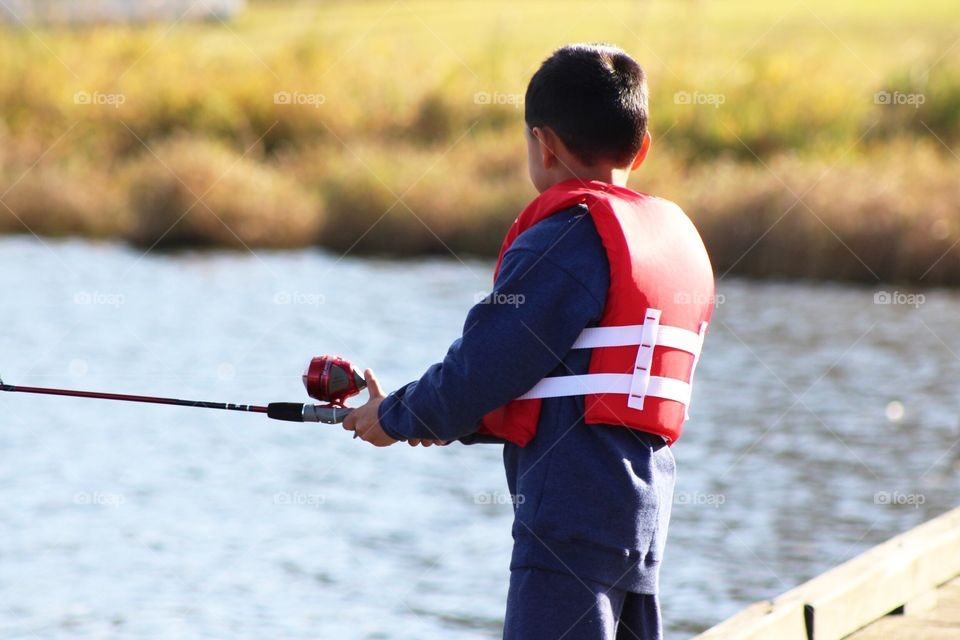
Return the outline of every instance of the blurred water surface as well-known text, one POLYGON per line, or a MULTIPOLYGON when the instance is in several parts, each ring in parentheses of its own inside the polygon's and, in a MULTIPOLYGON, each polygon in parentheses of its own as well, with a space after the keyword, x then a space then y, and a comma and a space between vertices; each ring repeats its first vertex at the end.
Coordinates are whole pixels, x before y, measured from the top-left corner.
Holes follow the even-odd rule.
MULTIPOLYGON (((338 427, 277 423, 257 415, 7 394, 0 395, 0 638, 254 638, 475 639, 499 637, 507 581, 511 515, 497 446, 375 449, 351 439, 338 427)), ((680 472, 661 593, 669 638, 687 637, 757 599, 768 598, 953 506, 959 487, 960 295, 951 291, 907 292, 888 287, 755 283, 725 279, 697 383, 691 423, 675 450, 680 472), (875 304, 876 293, 889 292, 893 304, 875 304)), ((489 262, 434 259, 414 262, 345 258, 315 252, 147 255, 116 245, 1 239, 0 372, 10 384, 61 386, 249 403, 305 399, 298 376, 311 355, 336 352, 375 369, 388 389, 417 377, 459 334, 464 313, 489 286, 489 262)))

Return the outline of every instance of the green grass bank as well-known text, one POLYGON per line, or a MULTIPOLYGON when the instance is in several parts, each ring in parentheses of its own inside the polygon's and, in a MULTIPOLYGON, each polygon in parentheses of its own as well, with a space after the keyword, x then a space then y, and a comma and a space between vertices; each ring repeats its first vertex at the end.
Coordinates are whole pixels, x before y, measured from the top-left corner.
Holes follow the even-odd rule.
POLYGON ((908 282, 929 285, 960 285, 960 133, 960 6, 954 2, 886 3, 807 1, 792 6, 749 0, 722 2, 555 2, 527 1, 369 2, 255 2, 232 22, 64 27, 0 27, 0 232, 122 239, 143 247, 225 246, 238 248, 319 246, 350 253, 493 255, 516 212, 534 195, 526 179, 522 134, 522 95, 529 75, 553 48, 569 41, 610 41, 627 49, 643 63, 650 77, 653 151, 630 185, 678 201, 699 225, 719 273, 796 278, 908 282))

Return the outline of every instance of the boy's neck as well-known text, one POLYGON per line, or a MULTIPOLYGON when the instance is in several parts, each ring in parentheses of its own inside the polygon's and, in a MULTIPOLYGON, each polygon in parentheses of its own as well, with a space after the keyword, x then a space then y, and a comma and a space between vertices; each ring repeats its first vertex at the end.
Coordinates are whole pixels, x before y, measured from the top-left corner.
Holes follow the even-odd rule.
POLYGON ((558 171, 554 184, 568 180, 574 179, 586 182, 589 181, 597 181, 622 187, 626 187, 628 177, 630 172, 628 170, 609 167, 570 168, 566 167, 562 167, 562 171, 558 171))

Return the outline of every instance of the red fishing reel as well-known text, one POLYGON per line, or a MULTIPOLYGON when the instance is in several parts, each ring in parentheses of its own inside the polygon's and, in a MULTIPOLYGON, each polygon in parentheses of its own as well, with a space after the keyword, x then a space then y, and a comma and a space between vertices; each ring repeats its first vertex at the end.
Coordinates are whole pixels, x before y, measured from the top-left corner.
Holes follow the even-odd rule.
POLYGON ((356 371, 351 363, 339 356, 328 356, 313 357, 303 376, 303 382, 309 396, 319 401, 328 403, 333 407, 344 407, 346 399, 359 393, 366 385, 363 376, 356 371))

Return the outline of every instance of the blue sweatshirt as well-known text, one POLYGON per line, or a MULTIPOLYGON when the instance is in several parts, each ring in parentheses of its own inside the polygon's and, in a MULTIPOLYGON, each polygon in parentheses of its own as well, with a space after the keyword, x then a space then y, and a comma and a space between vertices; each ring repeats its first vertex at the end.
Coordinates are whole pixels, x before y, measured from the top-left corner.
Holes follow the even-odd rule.
POLYGON ((672 500, 675 468, 673 456, 661 437, 620 426, 583 424, 583 396, 544 399, 535 438, 525 447, 475 433, 484 414, 518 397, 547 375, 586 374, 591 350, 569 350, 582 330, 601 319, 609 285, 609 264, 599 236, 586 208, 580 205, 553 215, 520 234, 505 255, 492 294, 468 312, 462 336, 452 344, 442 362, 432 365, 423 376, 387 396, 378 412, 385 433, 396 439, 436 439, 503 443, 508 488, 515 497, 511 569, 533 567, 562 572, 638 593, 656 593, 672 500))

